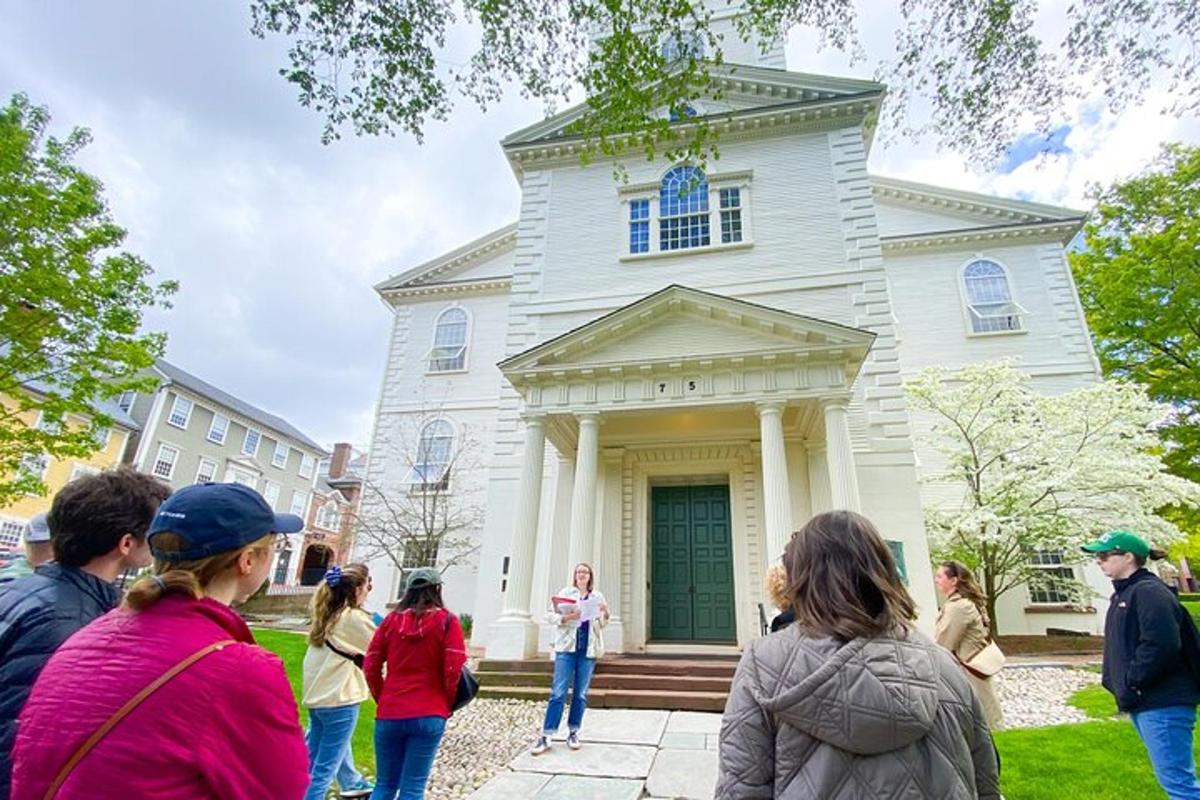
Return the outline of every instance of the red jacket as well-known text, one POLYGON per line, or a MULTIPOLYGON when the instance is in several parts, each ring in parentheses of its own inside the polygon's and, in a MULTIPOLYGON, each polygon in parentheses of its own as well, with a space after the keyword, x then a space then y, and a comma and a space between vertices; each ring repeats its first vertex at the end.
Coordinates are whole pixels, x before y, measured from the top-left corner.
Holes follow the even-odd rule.
POLYGON ((133 797, 160 800, 260 800, 264 798, 299 800, 307 788, 307 754, 294 700, 280 658, 256 645, 247 624, 229 607, 212 599, 193 600, 169 596, 141 613, 119 608, 92 622, 60 647, 41 672, 21 715, 14 753, 13 800, 40 800, 62 767, 83 742, 124 703, 180 661, 209 644, 228 638, 239 642, 206 655, 154 692, 113 728, 78 764, 57 794, 57 800, 126 800, 133 797))
POLYGON ((457 617, 445 609, 437 609, 418 614, 412 610, 390 612, 377 630, 365 656, 364 669, 372 695, 378 704, 377 719, 404 719, 429 716, 449 717, 467 654, 461 626, 457 617), (386 662, 386 679, 382 674, 386 662))

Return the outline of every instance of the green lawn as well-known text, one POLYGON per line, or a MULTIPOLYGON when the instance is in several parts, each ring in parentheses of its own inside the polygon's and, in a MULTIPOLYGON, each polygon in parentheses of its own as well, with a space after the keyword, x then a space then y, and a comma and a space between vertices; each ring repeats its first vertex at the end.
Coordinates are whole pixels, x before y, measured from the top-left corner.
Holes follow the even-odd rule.
MULTIPOLYGON (((302 685, 302 664, 307 645, 304 634, 278 630, 254 629, 254 636, 259 644, 277 654, 283 659, 290 683, 299 703, 302 685)), ((368 699, 361 707, 358 722, 352 740, 355 764, 359 770, 372 776, 375 770, 373 734, 376 706, 373 700, 368 699)), ((302 725, 307 726, 307 709, 300 704, 300 717, 302 725)))
POLYGON ((1068 698, 1067 703, 1072 706, 1082 711, 1088 716, 1095 719, 1110 719, 1118 713, 1114 697, 1099 684, 1094 684, 1076 692, 1068 698))

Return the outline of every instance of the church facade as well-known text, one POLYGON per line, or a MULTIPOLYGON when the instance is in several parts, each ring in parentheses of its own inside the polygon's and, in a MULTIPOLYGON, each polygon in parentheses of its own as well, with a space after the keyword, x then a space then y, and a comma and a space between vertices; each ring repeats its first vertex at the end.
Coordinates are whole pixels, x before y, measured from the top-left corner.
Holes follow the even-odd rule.
MULTIPOLYGON (((493 658, 530 658, 548 645, 542 614, 577 562, 590 562, 613 613, 605 644, 614 652, 730 651, 760 634, 765 568, 780 557, 792 532, 814 513, 837 508, 857 509, 875 521, 896 556, 927 627, 937 609, 922 509, 955 498, 920 479, 938 463, 926 436, 930 425, 905 404, 903 381, 924 367, 1012 358, 1049 394, 1098 380, 1099 371, 1064 251, 1084 220, 1081 212, 870 175, 866 165, 885 88, 874 82, 794 73, 784 69, 782 49, 739 42, 727 15, 715 22, 728 27, 719 101, 696 108, 720 127, 721 158, 702 166, 629 159, 627 182, 614 181, 610 163, 580 165, 579 142, 565 129, 582 109, 569 110, 511 135, 501 143, 522 192, 518 221, 375 287, 395 316, 367 478, 385 492, 441 492, 446 502, 479 508, 481 520, 469 558, 444 553, 447 605, 474 618, 473 640, 493 658), (458 462, 452 456, 469 440, 475 457, 458 462)), ((1048 626, 1098 632, 1104 608, 1073 608, 1068 597, 1021 589, 1003 598, 998 612, 1005 633, 1042 633, 1048 626)), ((377 606, 400 593, 399 570, 381 559, 373 564, 377 606)), ((1046 569, 1078 573, 1101 588, 1095 567, 1074 565, 1071 554, 1031 553, 1046 569)))

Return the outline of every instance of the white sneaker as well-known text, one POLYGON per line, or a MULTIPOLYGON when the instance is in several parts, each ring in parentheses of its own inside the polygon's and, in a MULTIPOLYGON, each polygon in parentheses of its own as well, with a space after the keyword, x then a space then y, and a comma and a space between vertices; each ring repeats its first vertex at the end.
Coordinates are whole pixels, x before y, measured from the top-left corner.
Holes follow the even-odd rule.
POLYGON ((546 752, 552 747, 547 736, 540 736, 530 752, 532 755, 536 756, 546 752))
POLYGON ((578 750, 582 747, 577 732, 569 732, 566 742, 569 748, 573 750, 578 750))

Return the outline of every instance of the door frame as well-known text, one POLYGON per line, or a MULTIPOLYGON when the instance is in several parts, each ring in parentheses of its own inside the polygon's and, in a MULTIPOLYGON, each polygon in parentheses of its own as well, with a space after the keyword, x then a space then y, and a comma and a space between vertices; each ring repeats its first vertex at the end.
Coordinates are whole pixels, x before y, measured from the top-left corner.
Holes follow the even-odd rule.
POLYGON ((650 518, 650 486, 654 481, 666 485, 686 483, 709 484, 728 483, 730 496, 730 519, 733 544, 733 563, 736 641, 741 648, 757 635, 757 603, 761 598, 764 565, 761 556, 761 533, 757 522, 762 516, 759 500, 761 477, 758 473, 758 460, 748 441, 731 443, 693 446, 630 448, 627 452, 631 468, 623 490, 629 513, 632 556, 629 573, 630 601, 627 640, 632 651, 644 652, 649 638, 650 518))

